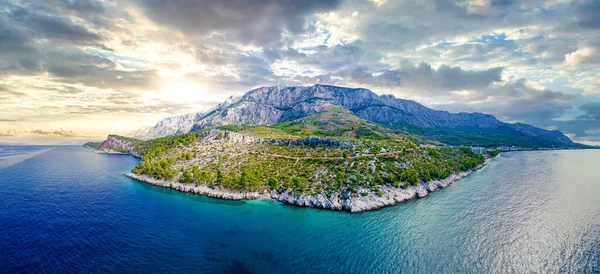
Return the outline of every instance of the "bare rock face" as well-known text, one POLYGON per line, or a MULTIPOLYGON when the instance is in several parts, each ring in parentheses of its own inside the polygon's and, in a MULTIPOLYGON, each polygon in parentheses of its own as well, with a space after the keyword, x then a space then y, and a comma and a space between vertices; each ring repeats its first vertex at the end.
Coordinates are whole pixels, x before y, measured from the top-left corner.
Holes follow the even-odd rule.
POLYGON ((99 153, 118 154, 130 154, 136 157, 142 158, 142 155, 135 150, 136 146, 130 139, 115 135, 109 135, 106 140, 102 142, 95 148, 95 152, 99 153))
POLYGON ((144 128, 139 129, 129 134, 134 138, 142 140, 146 140, 168 136, 173 135, 182 134, 190 132, 191 128, 195 124, 198 117, 202 116, 202 113, 190 113, 192 114, 187 114, 170 117, 160 120, 154 127, 144 128))
POLYGON ((205 141, 223 141, 233 143, 260 143, 265 141, 264 139, 246 135, 233 132, 229 131, 225 131, 216 129, 212 129, 202 133, 201 137, 202 136, 205 141))
POLYGON ((240 97, 232 98, 208 112, 197 121, 191 130, 198 130, 208 126, 232 124, 247 124, 251 125, 274 124, 295 117, 303 117, 323 112, 335 106, 346 108, 358 116, 375 122, 399 124, 408 124, 423 127, 456 126, 476 124, 480 127, 496 127, 504 124, 492 116, 478 113, 463 113, 453 114, 448 112, 433 110, 413 101, 398 99, 390 95, 379 96, 367 89, 357 88, 348 88, 318 84, 313 86, 302 86, 288 87, 284 86, 264 87, 253 90, 240 97))

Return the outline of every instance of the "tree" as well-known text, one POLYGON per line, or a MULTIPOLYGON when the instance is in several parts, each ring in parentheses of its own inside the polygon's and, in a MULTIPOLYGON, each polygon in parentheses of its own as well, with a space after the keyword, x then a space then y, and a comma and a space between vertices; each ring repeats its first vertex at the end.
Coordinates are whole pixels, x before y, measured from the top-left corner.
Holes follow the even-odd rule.
POLYGON ((279 184, 279 183, 276 178, 272 177, 269 177, 268 182, 269 188, 272 190, 276 190, 278 188, 279 184))
POLYGON ((232 179, 232 178, 230 175, 220 171, 219 169, 217 172, 217 177, 216 182, 218 186, 227 188, 231 188, 233 184, 232 179))
POLYGON ((303 192, 307 185, 308 181, 306 178, 304 178, 294 177, 292 180, 293 188, 294 190, 299 192, 303 192))
POLYGON ((336 182, 340 184, 340 185, 346 181, 346 174, 342 172, 337 172, 336 175, 336 182))
POLYGON ((182 183, 192 183, 193 181, 193 176, 191 172, 189 170, 185 169, 182 172, 182 176, 181 176, 179 181, 182 183))
POLYGON ((407 181, 412 185, 417 185, 419 183, 419 179, 417 173, 413 170, 411 170, 408 174, 408 179, 407 181))
POLYGON ((260 181, 254 172, 243 170, 240 176, 239 182, 239 186, 243 189, 251 190, 252 191, 256 191, 260 189, 261 183, 260 181))

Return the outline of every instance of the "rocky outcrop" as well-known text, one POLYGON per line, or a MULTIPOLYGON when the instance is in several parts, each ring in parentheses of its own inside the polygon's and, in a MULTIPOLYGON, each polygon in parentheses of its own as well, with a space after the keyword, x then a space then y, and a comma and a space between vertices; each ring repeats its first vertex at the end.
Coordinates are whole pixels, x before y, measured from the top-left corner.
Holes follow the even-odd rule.
POLYGON ((480 169, 485 165, 485 163, 467 171, 453 174, 447 178, 440 180, 435 180, 427 182, 422 182, 415 186, 409 186, 406 188, 399 188, 387 186, 381 188, 382 196, 367 189, 360 190, 360 192, 366 192, 366 196, 358 195, 352 196, 346 193, 341 193, 341 195, 332 195, 328 197, 322 194, 318 194, 314 196, 305 194, 299 195, 283 191, 261 192, 250 192, 236 191, 220 188, 210 188, 206 186, 200 186, 189 184, 185 184, 174 181, 157 179, 146 175, 141 175, 130 173, 124 174, 129 177, 144 182, 163 187, 171 188, 180 191, 198 194, 216 198, 235 200, 267 198, 275 199, 283 203, 297 206, 318 208, 342 211, 347 211, 353 213, 374 210, 389 206, 392 206, 410 199, 425 197, 440 188, 444 188, 480 169))
POLYGON ((129 134, 131 137, 142 140, 146 140, 168 136, 172 135, 188 133, 196 122, 198 118, 204 114, 200 112, 198 113, 193 113, 181 115, 165 118, 161 120, 153 127, 149 127, 141 128, 129 134))
POLYGON ((129 138, 116 135, 109 135, 106 140, 100 143, 93 151, 97 153, 118 154, 130 154, 136 157, 140 158, 144 155, 137 151, 137 140, 129 138))
POLYGON ((370 193, 366 196, 359 196, 352 200, 348 210, 351 212, 358 212, 378 209, 384 207, 394 205, 413 198, 422 198, 427 196, 440 188, 444 188, 482 168, 483 164, 475 168, 465 172, 455 173, 444 179, 440 180, 435 180, 427 182, 423 182, 415 186, 410 186, 405 189, 387 186, 382 188, 383 195, 380 196, 374 193, 370 193))
POLYGON ((204 132, 200 135, 206 141, 221 141, 247 143, 260 143, 265 141, 264 139, 246 135, 233 132, 215 129, 211 129, 204 132))
POLYGON ((145 175, 140 175, 132 173, 125 173, 126 176, 134 179, 154 185, 174 189, 179 191, 192 193, 217 198, 233 200, 240 200, 244 199, 251 200, 260 198, 261 194, 258 192, 242 192, 236 191, 220 188, 210 188, 206 186, 199 186, 190 184, 186 184, 175 181, 158 179, 145 175))

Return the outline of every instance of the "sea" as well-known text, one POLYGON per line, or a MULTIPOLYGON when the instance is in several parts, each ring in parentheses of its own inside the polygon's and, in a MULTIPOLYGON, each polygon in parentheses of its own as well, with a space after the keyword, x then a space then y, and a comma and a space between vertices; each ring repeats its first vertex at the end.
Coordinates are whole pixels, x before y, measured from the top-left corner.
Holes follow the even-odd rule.
POLYGON ((600 273, 600 150, 531 151, 503 153, 474 174, 428 196, 376 211, 354 214, 285 205, 273 200, 228 201, 184 193, 139 182, 124 176, 140 160, 128 155, 96 154, 89 150, 73 146, 0 146, 0 273, 281 273, 600 273))

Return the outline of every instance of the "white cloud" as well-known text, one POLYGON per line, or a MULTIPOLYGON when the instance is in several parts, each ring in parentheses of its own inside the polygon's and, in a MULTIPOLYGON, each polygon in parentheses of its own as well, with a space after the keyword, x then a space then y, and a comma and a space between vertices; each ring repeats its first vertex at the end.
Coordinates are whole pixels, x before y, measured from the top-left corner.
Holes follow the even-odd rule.
POLYGON ((370 2, 374 4, 372 5, 376 5, 374 6, 380 7, 384 5, 389 1, 387 0, 367 0, 370 2))
POLYGON ((600 51, 598 48, 587 46, 585 46, 580 48, 573 52, 569 53, 565 55, 565 61, 566 65, 571 66, 576 66, 591 63, 595 63, 600 64, 600 51))
POLYGON ((600 135, 600 129, 592 129, 588 130, 585 130, 585 133, 589 135, 600 135))

